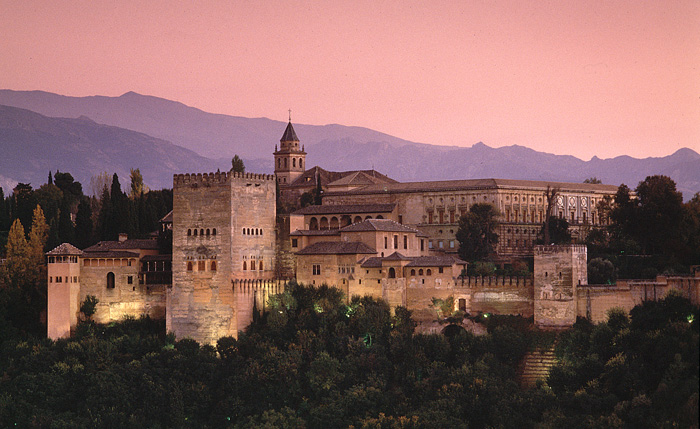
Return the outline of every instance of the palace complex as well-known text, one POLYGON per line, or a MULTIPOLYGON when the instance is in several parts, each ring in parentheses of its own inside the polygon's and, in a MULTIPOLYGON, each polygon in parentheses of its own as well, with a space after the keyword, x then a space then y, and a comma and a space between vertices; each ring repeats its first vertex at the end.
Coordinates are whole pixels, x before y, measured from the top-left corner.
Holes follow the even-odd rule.
POLYGON ((367 295, 386 300, 391 306, 406 306, 419 321, 435 320, 432 298, 454 298, 455 308, 469 313, 490 312, 531 316, 540 327, 570 327, 579 315, 598 322, 613 305, 629 309, 643 300, 661 298, 669 289, 678 289, 697 304, 700 277, 660 277, 653 281, 618 281, 617 285, 596 286, 587 284, 586 249, 584 245, 542 246, 534 245, 549 207, 554 215, 567 219, 573 237, 581 240, 591 228, 607 223, 602 207, 613 199, 618 187, 609 185, 487 179, 401 183, 373 170, 334 172, 318 167, 306 168, 306 153, 290 121, 274 151, 275 175, 227 172, 177 175, 173 179, 173 211, 161 221, 163 230, 172 229, 172 254, 161 254, 156 240, 135 240, 122 236, 117 241, 102 242, 81 251, 66 242, 48 253, 48 337, 67 337, 78 322, 80 303, 91 294, 99 299, 94 319, 100 323, 143 314, 166 319, 167 330, 180 338, 192 338, 203 343, 215 343, 221 336, 235 336, 251 322, 255 311, 264 310, 268 295, 281 292, 289 279, 312 285, 327 284, 341 289, 346 296, 367 295), (458 244, 455 237, 460 216, 476 203, 491 203, 500 213, 496 261, 503 265, 526 258, 534 267, 534 277, 466 277, 466 262, 457 257, 458 244), (298 208, 301 200, 320 200, 321 204, 298 208), (556 190, 552 202, 546 197, 556 190))

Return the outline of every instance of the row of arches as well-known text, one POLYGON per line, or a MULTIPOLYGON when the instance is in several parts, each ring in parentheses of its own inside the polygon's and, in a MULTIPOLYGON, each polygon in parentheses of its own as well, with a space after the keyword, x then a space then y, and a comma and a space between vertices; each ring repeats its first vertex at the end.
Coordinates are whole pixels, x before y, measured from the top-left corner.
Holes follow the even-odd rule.
MULTIPOLYGON (((298 163, 298 168, 304 168, 303 165, 303 159, 301 158, 292 158, 291 164, 292 168, 296 168, 298 163)), ((286 158, 278 158, 278 166, 277 164, 278 169, 287 168, 288 168, 288 159, 286 158)))
POLYGON ((263 229, 261 228, 244 228, 242 229, 242 233, 243 235, 256 236, 262 236, 263 234, 263 229))
POLYGON ((256 265, 256 260, 245 261, 244 259, 242 267, 243 271, 249 271, 247 270, 254 271, 263 271, 264 267, 263 260, 259 260, 256 265))
MULTIPOLYGON (((350 225, 354 223, 358 223, 364 220, 372 219, 372 216, 367 216, 363 219, 361 216, 357 215, 353 218, 349 215, 343 215, 339 217, 333 216, 329 218, 325 216, 318 218, 314 216, 309 219, 309 230, 329 230, 342 228, 350 225)), ((384 219, 383 215, 377 215, 374 219, 384 219)))
MULTIPOLYGON (((418 276, 431 276, 433 271, 429 268, 424 271, 422 268, 417 270, 418 276)), ((388 273, 388 278, 396 278, 396 272, 395 268, 391 267, 390 266, 388 273)), ((416 269, 411 269, 410 271, 410 275, 412 276, 416 276, 416 269)))
MULTIPOLYGON (((207 264, 209 266, 209 271, 217 271, 217 262, 214 260, 208 264, 207 261, 201 260, 196 262, 197 271, 202 272, 207 270, 207 264)), ((195 267, 195 261, 187 261, 187 272, 193 272, 195 267)))
POLYGON ((187 231, 187 235, 188 237, 192 236, 197 237, 198 235, 200 236, 204 236, 208 237, 211 236, 216 236, 217 234, 217 229, 215 228, 211 229, 207 228, 206 229, 202 228, 199 229, 195 228, 193 229, 188 229, 187 231))

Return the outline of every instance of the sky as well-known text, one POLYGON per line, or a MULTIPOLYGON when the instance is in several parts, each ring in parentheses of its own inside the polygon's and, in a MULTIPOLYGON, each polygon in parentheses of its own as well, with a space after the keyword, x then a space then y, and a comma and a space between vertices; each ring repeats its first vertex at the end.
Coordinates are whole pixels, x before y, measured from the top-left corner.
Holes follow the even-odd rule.
POLYGON ((444 145, 470 146, 480 141, 494 148, 516 144, 551 153, 573 155, 585 160, 626 155, 637 157, 666 156, 685 146, 700 153, 700 0, 564 1, 432 1, 232 1, 66 1, 0 0, 0 89, 41 90, 72 96, 119 95, 129 91, 170 99, 213 113, 286 120, 290 108, 293 122, 320 125, 333 123, 366 127, 412 141, 444 145))

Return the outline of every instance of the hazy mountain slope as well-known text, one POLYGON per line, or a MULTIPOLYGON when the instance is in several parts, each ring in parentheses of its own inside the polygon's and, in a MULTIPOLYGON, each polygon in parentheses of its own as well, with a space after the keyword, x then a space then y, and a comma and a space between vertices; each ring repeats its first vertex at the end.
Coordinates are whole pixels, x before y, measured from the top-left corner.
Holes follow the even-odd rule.
POLYGON ((30 111, 6 106, 0 106, 0 162, 0 175, 13 181, 30 182, 35 188, 46 182, 49 170, 70 172, 74 177, 86 186, 93 175, 100 172, 118 173, 122 186, 128 185, 130 168, 140 168, 146 184, 153 188, 172 187, 172 173, 214 171, 222 165, 166 141, 133 131, 99 124, 87 118, 68 119, 46 117, 30 111))
MULTIPOLYGON (((602 160, 595 158, 587 162, 574 157, 543 153, 521 146, 493 148, 479 142, 471 147, 436 146, 411 142, 365 128, 336 125, 319 126, 295 124, 295 128, 308 153, 307 166, 318 165, 330 170, 375 169, 400 181, 479 178, 493 177, 498 178, 570 181, 579 182, 594 175, 605 183, 617 185, 624 183, 633 188, 648 175, 665 174, 673 178, 687 200, 700 190, 700 155, 689 149, 682 149, 667 157, 638 159, 625 156, 602 160)), ((0 103, 26 108, 50 116, 75 117, 85 115, 98 122, 130 129, 168 140, 205 156, 216 159, 216 164, 228 168, 231 156, 238 154, 244 158, 248 170, 268 173, 273 171, 272 152, 286 126, 284 122, 261 118, 252 119, 207 113, 180 103, 130 92, 118 97, 69 97, 38 91, 20 91, 0 90, 0 103)), ((188 170, 184 165, 178 171, 188 170)), ((0 170, 0 176, 9 176, 0 170)))

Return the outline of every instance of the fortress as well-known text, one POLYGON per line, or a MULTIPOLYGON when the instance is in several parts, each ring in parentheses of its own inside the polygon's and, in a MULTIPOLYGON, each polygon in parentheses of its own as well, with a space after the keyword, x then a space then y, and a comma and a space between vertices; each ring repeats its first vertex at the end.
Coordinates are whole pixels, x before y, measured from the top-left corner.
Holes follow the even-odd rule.
POLYGON ((617 190, 615 186, 492 179, 428 182, 400 183, 373 170, 333 172, 317 167, 306 169, 306 155, 290 121, 274 153, 275 175, 242 173, 178 174, 173 179, 173 211, 161 221, 163 229, 172 229, 172 255, 159 254, 156 240, 133 240, 121 235, 118 241, 101 242, 82 251, 65 242, 48 253, 48 337, 67 337, 78 322, 80 303, 90 294, 99 299, 94 319, 101 323, 144 314, 165 319, 167 330, 180 338, 192 338, 202 343, 215 343, 221 336, 235 336, 251 322, 254 312, 264 310, 268 295, 281 292, 290 278, 311 285, 327 284, 342 289, 346 296, 367 295, 386 300, 393 308, 400 305, 412 310, 418 321, 435 320, 432 298, 454 297, 455 310, 533 316, 537 326, 557 328, 571 326, 579 316, 600 322, 610 307, 630 309, 644 300, 661 298, 671 289, 678 290, 697 304, 699 299, 700 272, 693 277, 659 277, 653 281, 620 281, 614 286, 588 285, 585 245, 539 246, 534 243, 548 209, 547 192, 556 188, 556 199, 548 203, 555 215, 568 218, 574 238, 582 238, 591 227, 607 224, 602 207, 609 202, 617 190), (533 258, 535 276, 526 278, 490 277, 466 277, 466 262, 458 259, 455 235, 459 219, 475 202, 493 204, 501 214, 497 252, 499 264, 505 265, 520 258, 533 258), (323 203, 280 214, 278 208, 291 208, 321 191, 323 203))

